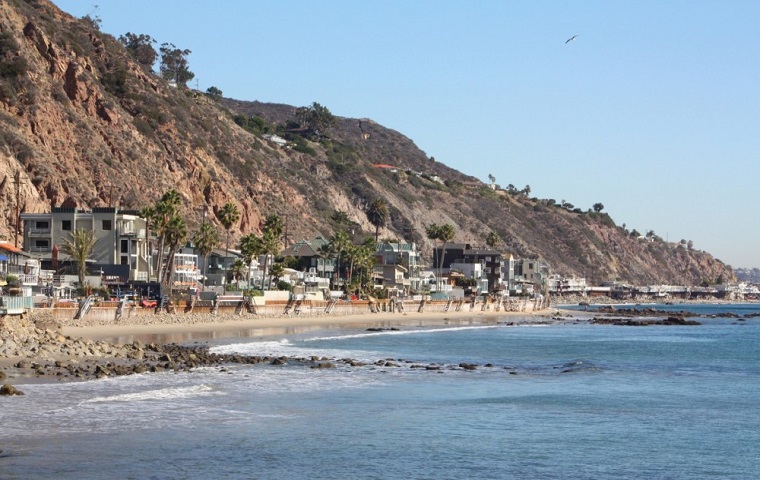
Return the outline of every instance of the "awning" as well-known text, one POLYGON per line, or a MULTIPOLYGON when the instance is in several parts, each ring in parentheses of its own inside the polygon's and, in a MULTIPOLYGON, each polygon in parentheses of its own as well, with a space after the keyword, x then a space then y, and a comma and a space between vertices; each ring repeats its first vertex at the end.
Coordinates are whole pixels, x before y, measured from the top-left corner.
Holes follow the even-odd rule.
POLYGON ((8 256, 3 254, 0 254, 0 261, 8 261, 8 256))

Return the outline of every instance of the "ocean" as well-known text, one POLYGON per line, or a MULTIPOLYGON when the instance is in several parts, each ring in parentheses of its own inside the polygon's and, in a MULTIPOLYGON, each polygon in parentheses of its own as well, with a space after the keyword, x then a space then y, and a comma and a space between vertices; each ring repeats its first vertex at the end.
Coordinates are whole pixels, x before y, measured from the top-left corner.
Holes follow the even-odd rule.
MULTIPOLYGON (((555 325, 511 326, 508 321, 489 327, 465 322, 439 327, 402 327, 397 331, 368 332, 361 330, 315 331, 263 338, 214 339, 213 351, 357 359, 367 366, 318 369, 292 366, 234 365, 176 373, 147 374, 76 383, 15 385, 27 394, 22 397, 0 397, 0 479, 582 479, 760 479, 760 318, 699 318, 703 325, 630 327, 569 322, 555 325), (477 364, 474 370, 459 368, 459 364, 477 364)), ((742 316, 760 312, 759 304, 653 306, 712 314, 733 312, 742 316)))

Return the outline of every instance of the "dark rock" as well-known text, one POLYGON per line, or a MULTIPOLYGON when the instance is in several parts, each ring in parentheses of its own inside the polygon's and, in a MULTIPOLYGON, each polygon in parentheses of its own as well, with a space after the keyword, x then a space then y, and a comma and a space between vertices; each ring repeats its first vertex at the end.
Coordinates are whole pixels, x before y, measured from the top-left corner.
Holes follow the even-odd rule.
POLYGON ((320 362, 313 366, 312 367, 312 368, 317 369, 329 369, 336 368, 334 364, 330 362, 320 362))
POLYGON ((6 383, 0 387, 0 395, 12 396, 17 395, 24 395, 24 393, 12 385, 6 383))

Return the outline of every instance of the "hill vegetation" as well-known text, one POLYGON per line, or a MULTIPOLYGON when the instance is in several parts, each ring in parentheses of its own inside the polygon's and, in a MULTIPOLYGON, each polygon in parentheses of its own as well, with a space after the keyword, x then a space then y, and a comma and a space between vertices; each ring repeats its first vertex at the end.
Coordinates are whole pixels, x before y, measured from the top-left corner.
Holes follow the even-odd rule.
MULTIPOLYGON (((63 204, 87 208, 106 206, 140 209, 153 204, 172 188, 180 194, 179 207, 193 233, 205 217, 227 235, 218 219, 221 208, 232 203, 241 215, 229 232, 234 241, 250 233, 260 233, 268 214, 283 217, 286 243, 321 234, 327 237, 343 231, 359 244, 368 236, 417 242, 429 262, 434 244, 425 234, 429 224, 454 226, 454 241, 492 247, 520 258, 543 258, 558 273, 588 277, 594 282, 617 279, 639 284, 695 284, 733 279, 731 268, 686 241, 670 244, 651 232, 644 236, 616 224, 600 202, 584 210, 564 200, 530 198, 530 187, 498 187, 493 176, 489 185, 435 161, 404 135, 370 120, 337 117, 324 105, 293 106, 227 99, 217 86, 201 93, 185 86, 193 74, 184 60, 188 52, 166 43, 157 52, 149 35, 126 32, 118 39, 99 31, 97 18, 74 19, 46 0, 6 0, 0 4, 0 209, 0 234, 12 241, 16 224, 15 207, 18 198, 21 212, 41 212, 63 204), (382 222, 367 213, 379 198, 386 207, 382 222), (161 68, 154 73, 153 62, 160 58, 161 68)), ((511 165, 497 174, 508 181, 511 165)))

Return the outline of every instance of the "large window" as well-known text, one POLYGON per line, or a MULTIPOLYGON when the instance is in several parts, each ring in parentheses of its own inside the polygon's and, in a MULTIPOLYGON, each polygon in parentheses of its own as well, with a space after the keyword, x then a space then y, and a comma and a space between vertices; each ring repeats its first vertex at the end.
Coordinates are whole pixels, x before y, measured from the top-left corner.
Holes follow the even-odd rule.
POLYGON ((34 241, 34 245, 35 249, 40 250, 46 250, 50 248, 50 244, 49 240, 45 239, 37 239, 34 241))
POLYGON ((48 230, 50 229, 50 225, 49 221, 36 221, 35 224, 35 228, 39 230, 48 230))
POLYGON ((112 222, 109 218, 109 220, 103 220, 102 223, 102 230, 107 231, 113 230, 112 229, 112 222))
POLYGON ((72 225, 71 220, 62 220, 61 225, 61 229, 64 231, 71 231, 72 227, 72 225))

